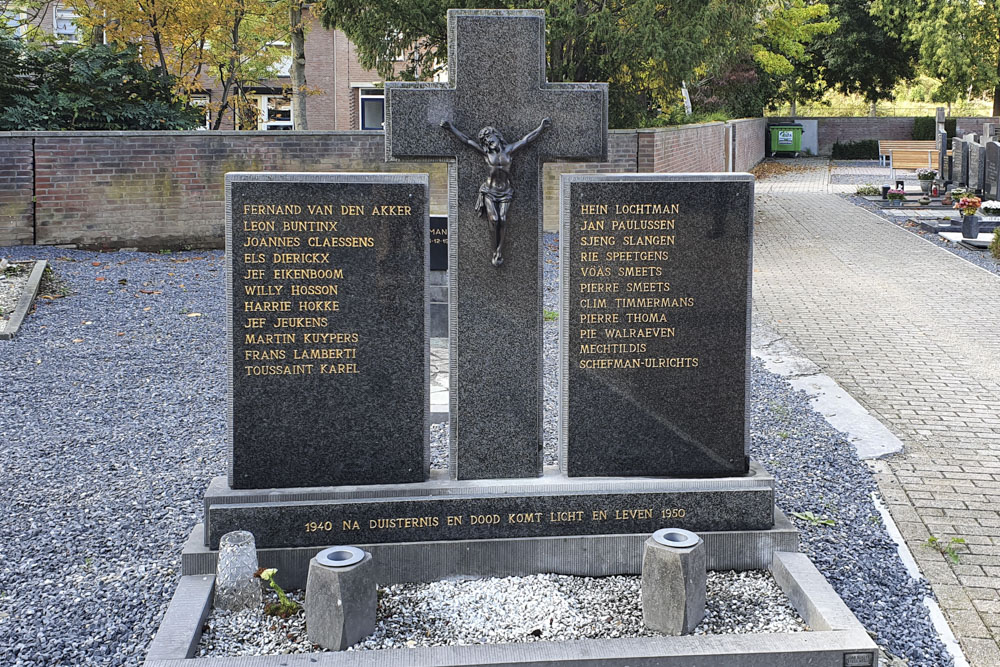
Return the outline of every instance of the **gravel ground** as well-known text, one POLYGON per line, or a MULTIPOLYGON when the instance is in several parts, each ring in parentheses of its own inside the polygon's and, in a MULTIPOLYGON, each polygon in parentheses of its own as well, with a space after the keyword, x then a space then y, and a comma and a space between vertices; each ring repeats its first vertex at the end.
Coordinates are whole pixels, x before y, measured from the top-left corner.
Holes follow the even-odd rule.
POLYGON ((1000 275, 1000 260, 993 258, 988 249, 979 251, 970 249, 942 238, 935 233, 922 229, 918 223, 911 219, 902 219, 898 216, 892 216, 862 197, 845 193, 843 196, 856 205, 866 209, 902 228, 960 257, 995 274, 1000 275))
MULTIPOLYGON (((633 638, 662 636, 643 626, 639 576, 588 578, 545 574, 532 576, 396 585, 380 589, 376 631, 368 638, 348 650, 353 650, 609 638, 633 638)), ((799 632, 808 630, 768 572, 711 572, 708 576, 705 619, 693 634, 744 634, 758 632, 799 632)), ((266 655, 270 653, 299 653, 323 650, 308 641, 303 614, 284 620, 265 617, 257 610, 239 613, 215 612, 208 619, 199 649, 199 656, 266 655)), ((301 591, 291 593, 299 603, 304 599, 301 591)))
MULTIPOLYGON (((7 519, 0 527, 0 665, 138 665, 177 584, 181 544, 200 517, 202 496, 210 479, 225 472, 224 302, 222 253, 191 252, 162 255, 123 252, 106 254, 50 248, 3 248, 0 257, 48 259, 73 292, 68 298, 40 302, 16 340, 0 342, 0 382, 5 389, 0 405, 0 507, 7 519)), ((911 666, 952 664, 935 636, 920 600, 929 592, 923 584, 909 580, 870 500, 875 484, 847 441, 809 408, 806 397, 754 363, 752 429, 754 455, 778 478, 777 502, 787 512, 811 511, 834 520, 835 526, 813 526, 799 520, 804 548, 862 621, 892 653, 910 658, 911 666)), ((554 453, 555 322, 546 323, 546 457, 554 453)), ((555 235, 546 236, 546 308, 556 310, 555 235)))
POLYGON ((18 302, 23 288, 26 284, 31 270, 31 265, 18 265, 10 264, 5 271, 0 271, 0 332, 4 331, 11 315, 18 302))

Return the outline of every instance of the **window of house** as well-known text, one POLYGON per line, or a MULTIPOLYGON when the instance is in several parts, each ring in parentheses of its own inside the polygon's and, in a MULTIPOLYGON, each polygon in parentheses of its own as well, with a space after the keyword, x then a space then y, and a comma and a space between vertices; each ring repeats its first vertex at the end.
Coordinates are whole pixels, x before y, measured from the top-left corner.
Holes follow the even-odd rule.
POLYGON ((80 35, 77 23, 78 16, 74 9, 62 5, 58 5, 55 11, 55 34, 57 43, 80 43, 80 35))
POLYGON ((1 33, 19 38, 24 37, 27 32, 28 25, 27 18, 25 14, 14 9, 5 9, 0 14, 0 25, 4 28, 1 33))
POLYGON ((196 107, 202 107, 204 110, 204 129, 211 129, 212 121, 212 115, 209 107, 210 99, 210 95, 206 94, 193 94, 190 98, 190 105, 196 107))
POLYGON ((365 88, 360 90, 359 102, 360 114, 360 129, 365 130, 384 130, 385 113, 384 90, 376 88, 365 88))
POLYGON ((260 120, 258 124, 258 129, 265 130, 292 130, 292 119, 291 98, 281 95, 259 95, 259 102, 260 120))

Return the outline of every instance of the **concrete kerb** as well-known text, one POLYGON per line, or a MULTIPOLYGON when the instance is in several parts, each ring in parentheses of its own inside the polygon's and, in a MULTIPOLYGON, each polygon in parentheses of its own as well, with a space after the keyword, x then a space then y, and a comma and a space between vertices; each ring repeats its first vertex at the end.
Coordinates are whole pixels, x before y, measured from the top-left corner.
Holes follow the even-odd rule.
POLYGON ((33 303, 39 290, 40 282, 47 264, 47 260, 38 260, 34 264, 18 302, 4 330, 0 332, 0 340, 11 340, 18 331, 33 303))
POLYGON ((789 343, 769 329, 754 323, 752 336, 753 344, 752 354, 763 362, 769 371, 785 377, 794 388, 805 391, 810 397, 810 403, 834 428, 845 433, 861 459, 867 460, 887 457, 903 451, 903 444, 888 428, 872 415, 830 377, 820 371, 819 366, 801 355, 789 343))
POLYGON ((776 581, 813 631, 797 633, 667 637, 463 646, 230 658, 193 658, 211 604, 214 576, 183 576, 145 660, 146 667, 352 667, 490 667, 502 665, 586 667, 795 667, 806 664, 816 667, 875 667, 877 647, 861 625, 806 556, 798 553, 775 552, 770 569, 776 581))

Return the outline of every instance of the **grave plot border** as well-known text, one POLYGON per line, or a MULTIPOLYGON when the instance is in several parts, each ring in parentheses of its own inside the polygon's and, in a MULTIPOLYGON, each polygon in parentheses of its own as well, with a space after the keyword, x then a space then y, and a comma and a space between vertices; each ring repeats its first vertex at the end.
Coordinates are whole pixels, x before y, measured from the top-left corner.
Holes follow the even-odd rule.
POLYGON ((716 635, 480 645, 228 658, 194 658, 202 628, 210 610, 215 575, 184 575, 146 656, 145 667, 377 667, 488 667, 508 665, 567 667, 766 667, 790 667, 807 664, 817 667, 875 667, 877 647, 865 629, 805 554, 778 551, 768 568, 794 607, 813 631, 797 633, 757 633, 742 635, 716 635))
POLYGON ((35 260, 34 265, 17 303, 4 330, 0 332, 0 340, 10 340, 16 335, 36 298, 40 287, 40 282, 45 269, 48 264, 46 260, 35 260))

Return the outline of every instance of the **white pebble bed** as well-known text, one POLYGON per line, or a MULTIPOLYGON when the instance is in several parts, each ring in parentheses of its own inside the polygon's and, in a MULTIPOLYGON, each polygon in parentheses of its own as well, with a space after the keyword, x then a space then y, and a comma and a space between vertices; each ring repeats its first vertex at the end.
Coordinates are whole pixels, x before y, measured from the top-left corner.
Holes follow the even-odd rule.
POLYGON ((7 265, 11 267, 18 267, 18 271, 12 275, 6 275, 6 271, 0 271, 0 333, 4 330, 27 282, 33 263, 18 263, 7 265))
MULTIPOLYGON (((659 637, 642 624, 639 576, 589 578, 544 574, 531 576, 469 580, 448 580, 425 584, 401 584, 380 588, 376 630, 372 635, 348 650, 355 650, 589 639, 659 637)), ((694 631, 694 635, 799 632, 809 630, 767 571, 708 573, 705 620, 694 631)), ((212 610, 197 653, 201 657, 244 656, 301 653, 323 650, 308 641, 303 613, 289 619, 268 618, 257 611, 231 613, 212 610)), ((302 603, 303 592, 292 591, 289 596, 302 603)))

